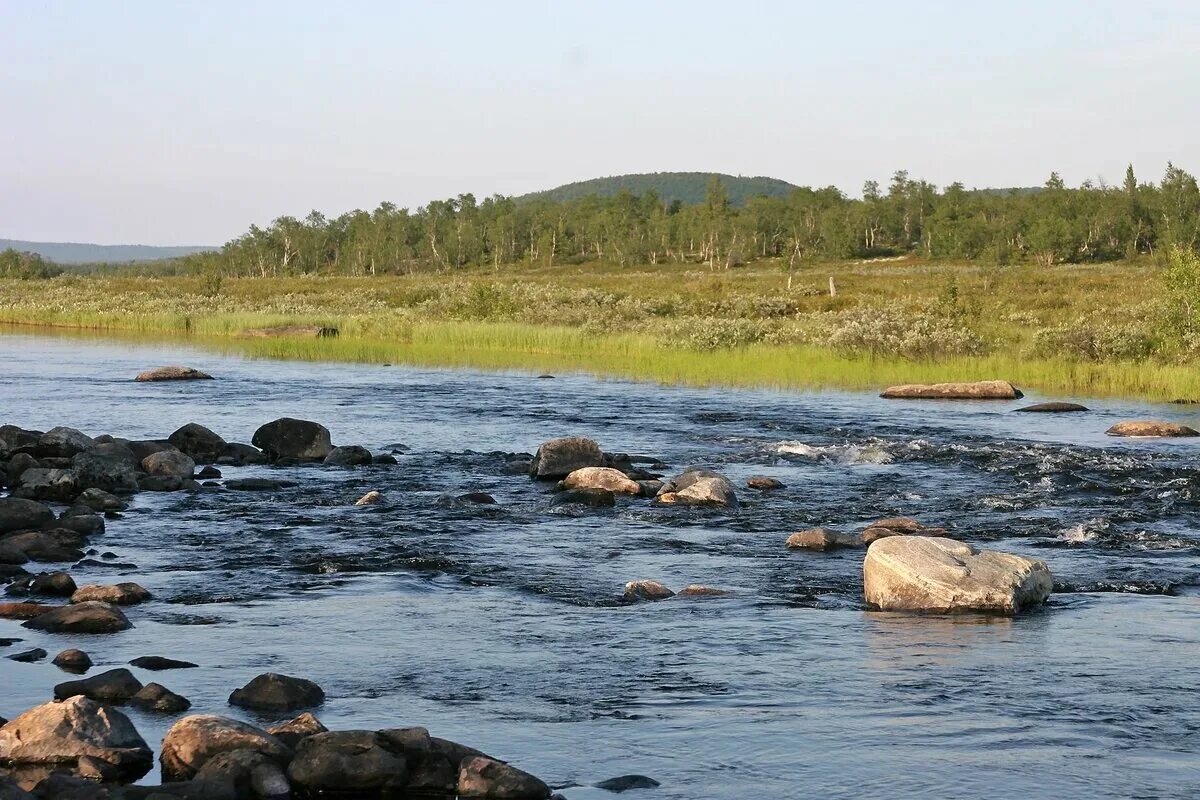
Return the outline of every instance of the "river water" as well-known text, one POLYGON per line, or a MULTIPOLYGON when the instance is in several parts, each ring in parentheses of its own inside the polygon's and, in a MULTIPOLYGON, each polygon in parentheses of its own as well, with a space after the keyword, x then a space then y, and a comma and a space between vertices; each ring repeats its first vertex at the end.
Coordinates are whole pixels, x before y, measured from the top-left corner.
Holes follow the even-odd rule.
MULTIPOLYGON (((419 726, 502 757, 558 786, 641 772, 663 784, 638 796, 661 798, 1173 798, 1200 794, 1200 452, 1195 441, 1115 440, 1102 435, 1118 419, 1156 418, 1200 425, 1200 409, 1089 400, 1090 414, 1012 414, 1018 403, 896 402, 861 394, 671 388, 599 379, 240 359, 185 348, 8 334, 0 337, 0 422, 43 429, 58 425, 131 438, 163 438, 185 422, 201 422, 231 441, 248 441, 257 426, 284 415, 316 420, 330 428, 335 444, 364 444, 379 453, 403 442, 398 466, 224 468, 225 477, 268 476, 295 480, 298 487, 270 492, 142 493, 93 545, 133 567, 73 569, 77 582, 137 580, 157 598, 130 611, 133 630, 96 638, 41 634, 0 619, 0 636, 21 636, 20 647, 84 648, 102 670, 145 654, 185 658, 201 668, 139 675, 189 697, 195 711, 272 722, 226 706, 228 692, 267 669, 314 679, 329 697, 317 715, 332 729, 419 726), (902 514, 947 528, 973 543, 1042 558, 1055 574, 1057 589, 1047 609, 1014 619, 932 618, 868 612, 861 604, 861 552, 789 552, 787 534, 815 524, 855 531, 870 519, 902 514), (773 475, 788 487, 765 496, 744 490, 739 511, 657 508, 644 499, 619 500, 616 509, 550 508, 549 487, 504 472, 505 457, 560 435, 593 436, 607 451, 653 455, 672 466, 709 465, 741 485, 749 475, 773 475), (637 577, 728 588, 734 595, 625 606, 617 602, 624 582, 637 577), (193 365, 220 378, 196 383, 138 384, 130 379, 142 369, 169 363, 193 365), (496 507, 446 502, 469 490, 492 493, 496 507), (384 506, 352 506, 369 489, 388 496, 384 506)), ((45 700, 64 675, 51 665, 0 661, 0 715, 8 717, 45 700)), ((156 744, 172 720, 129 711, 144 738, 156 744)), ((573 800, 613 796, 579 785, 562 791, 573 800)))

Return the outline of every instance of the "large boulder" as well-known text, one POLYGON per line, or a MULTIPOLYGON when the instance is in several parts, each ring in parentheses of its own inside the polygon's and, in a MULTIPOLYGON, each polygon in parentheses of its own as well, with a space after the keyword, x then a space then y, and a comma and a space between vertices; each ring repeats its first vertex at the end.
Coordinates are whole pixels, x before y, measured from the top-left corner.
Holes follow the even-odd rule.
POLYGON ((1115 424, 1106 431, 1107 435, 1120 437, 1157 438, 1164 438, 1193 437, 1200 436, 1200 432, 1192 428, 1181 424, 1159 421, 1128 421, 1115 424))
POLYGON ((563 489, 603 489, 618 494, 639 495, 641 488, 638 483, 619 470, 608 467, 585 467, 574 471, 567 475, 560 484, 563 489))
POLYGON ((649 601, 663 600, 674 596, 675 592, 657 580, 644 579, 626 582, 622 598, 626 602, 649 601))
MULTIPOLYGON (((75 503, 99 512, 114 512, 124 510, 127 506, 126 502, 117 496, 99 488, 90 488, 85 490, 76 498, 75 503)), ((136 488, 136 477, 133 484, 136 488)))
POLYGON ((282 766, 264 754, 248 750, 237 750, 219 754, 208 760, 190 783, 212 787, 219 786, 227 789, 229 800, 244 798, 254 798, 258 800, 287 800, 292 797, 291 788, 282 766))
POLYGON ((191 702, 182 696, 175 693, 158 683, 152 682, 142 687, 128 699, 129 705, 147 711, 162 713, 178 713, 188 710, 191 706, 191 702))
POLYGON ((318 423, 290 418, 281 418, 260 427, 252 436, 252 444, 260 449, 272 460, 291 459, 303 461, 322 460, 331 452, 332 446, 328 429, 318 423))
POLYGON ((191 478, 194 473, 196 464, 194 460, 185 454, 176 450, 164 450, 149 455, 143 460, 141 465, 144 471, 152 476, 184 479, 191 478))
POLYGON ((127 668, 118 668, 99 673, 84 679, 63 682, 54 687, 55 699, 62 700, 79 695, 98 701, 120 704, 125 703, 143 688, 143 684, 127 668))
POLYGON ((75 429, 67 427, 55 427, 40 436, 37 443, 38 454, 42 457, 59 457, 70 458, 77 454, 93 447, 96 443, 92 438, 75 429))
POLYGON ((23 627, 55 633, 85 633, 90 634, 111 633, 125 630, 134 627, 119 609, 107 603, 90 601, 55 608, 30 619, 23 623, 23 627))
POLYGON ((20 483, 20 477, 28 470, 39 466, 38 460, 28 453, 20 452, 12 455, 0 476, 9 487, 16 488, 20 483))
POLYGON ((123 582, 113 585, 89 584, 79 588, 71 594, 70 603, 75 604, 90 602, 99 602, 117 605, 135 605, 146 601, 152 598, 150 592, 135 582, 123 582))
POLYGON ((0 548, 21 553, 29 560, 40 562, 55 562, 76 561, 83 558, 84 552, 78 548, 84 541, 84 537, 75 531, 59 528, 49 530, 21 532, 8 534, 0 538, 0 548))
POLYGON ((959 611, 976 611, 1010 615, 1045 602, 1052 589, 1052 575, 1043 562, 1015 555, 992 551, 979 551, 965 543, 946 538, 917 536, 895 536, 876 540, 870 545, 864 564, 864 593, 867 604, 885 611, 915 611, 945 613, 959 611))
POLYGON ((0 728, 0 761, 18 765, 76 766, 81 758, 95 759, 110 768, 115 775, 125 780, 135 780, 146 774, 152 766, 152 752, 127 717, 115 709, 81 696, 76 696, 61 702, 49 703, 33 708, 0 728))
POLYGON ((220 436, 211 430, 196 423, 188 423, 178 429, 167 438, 170 444, 191 458, 197 463, 213 463, 219 458, 227 445, 226 441, 220 436))
POLYGON ((73 469, 35 467, 24 470, 19 477, 17 486, 11 495, 20 498, 55 501, 69 503, 85 488, 81 483, 79 473, 73 469))
POLYGON ((45 527, 54 522, 55 518, 53 511, 46 505, 32 500, 20 498, 0 498, 0 535, 14 531, 33 530, 45 527))
POLYGON ((373 457, 368 448, 358 445, 335 446, 325 457, 322 463, 333 466, 358 466, 372 463, 373 457))
POLYGON ((39 439, 43 432, 34 430, 26 430, 14 425, 0 425, 0 457, 14 454, 19 450, 36 448, 39 439))
POLYGON ((315 683, 308 680, 275 673, 265 673, 256 677, 243 687, 232 691, 228 701, 231 705, 258 710, 273 712, 283 712, 317 705, 323 702, 325 697, 323 690, 315 683))
POLYGON ((481 755, 464 760, 460 768, 457 792, 461 798, 488 798, 494 800, 543 800, 550 797, 550 790, 547 784, 534 776, 505 763, 481 755))
POLYGON ((191 780, 208 760, 222 753, 244 750, 258 752, 279 763, 285 763, 292 757, 292 751, 278 739, 265 731, 247 723, 214 715, 192 715, 179 720, 169 729, 163 740, 159 759, 164 782, 191 780))
POLYGON ((175 381, 182 380, 203 380, 212 379, 212 376, 197 369, 181 366, 165 366, 145 371, 137 375, 135 380, 141 382, 175 381))
POLYGON ((912 384, 889 387, 879 397, 891 399, 964 399, 987 400, 1011 400, 1023 397, 1023 393, 1009 382, 1000 380, 931 384, 912 384))
POLYGON ((403 750, 374 732, 361 730, 318 733, 303 739, 298 746, 295 755, 288 768, 288 777, 295 786, 312 795, 330 791, 371 792, 375 793, 400 792, 407 788, 409 781, 408 763, 403 750))
POLYGON ((707 505, 733 507, 738 506, 738 500, 732 483, 722 475, 705 469, 691 469, 684 472, 664 484, 660 489, 657 495, 658 502, 666 504, 697 505, 707 505))
POLYGON ((582 437, 568 437, 553 439, 542 443, 530 464, 529 472, 532 478, 543 480, 555 480, 564 478, 574 471, 590 467, 602 467, 606 465, 606 460, 599 446, 594 440, 582 437))
POLYGON ((81 650, 73 648, 64 650, 57 654, 51 663, 68 673, 83 674, 94 665, 88 654, 81 650))
POLYGON ((229 443, 222 451, 218 458, 217 463, 237 466, 266 463, 270 460, 264 453, 257 448, 243 443, 229 443))

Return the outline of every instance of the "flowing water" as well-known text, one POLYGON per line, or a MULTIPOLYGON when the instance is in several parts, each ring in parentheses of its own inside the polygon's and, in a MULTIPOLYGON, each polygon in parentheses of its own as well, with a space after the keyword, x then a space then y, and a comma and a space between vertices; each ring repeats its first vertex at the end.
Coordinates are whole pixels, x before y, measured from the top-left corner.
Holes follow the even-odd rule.
MULTIPOLYGON (((329 426, 335 443, 400 450, 398 466, 224 468, 225 477, 268 476, 297 481, 295 488, 266 492, 141 493, 93 544, 125 567, 74 567, 77 582, 137 580, 157 598, 131 610, 132 631, 93 637, 39 634, 0 619, 0 633, 51 651, 82 646, 102 670, 148 653, 189 659, 201 668, 140 675, 191 698, 194 711, 245 716, 225 704, 229 691, 267 669, 317 680, 329 696, 318 714, 331 729, 417 725, 507 759, 558 786, 641 772, 663 783, 645 798, 889 797, 1174 798, 1200 793, 1200 707, 1196 702, 1200 656, 1200 451, 1195 441, 1116 440, 1102 434, 1117 419, 1159 418, 1200 425, 1198 409, 1100 400, 1085 415, 1012 414, 1018 403, 896 402, 860 394, 688 389, 599 380, 374 366, 249 361, 169 346, 0 335, 0 422, 42 429, 60 425, 133 438, 162 438, 186 422, 200 422, 232 441, 248 441, 259 424, 286 415, 329 426), (921 617, 870 612, 861 605, 861 552, 789 552, 782 544, 790 532, 817 524, 852 531, 875 518, 902 514, 944 527, 973 543, 1042 558, 1054 572, 1057 590, 1046 609, 1014 619, 921 617), (750 475, 773 475, 788 487, 766 495, 744 490, 736 512, 653 506, 644 499, 620 499, 615 509, 551 508, 549 487, 505 472, 506 456, 560 435, 590 435, 608 451, 650 455, 672 466, 708 465, 740 484, 750 475), (734 595, 625 606, 617 602, 624 582, 642 577, 728 588, 734 595), (129 379, 145 367, 184 362, 220 377, 197 383, 138 384, 129 379), (490 492, 499 504, 481 507, 448 499, 471 490, 490 492), (386 505, 353 507, 368 489, 385 493, 386 505)), ((0 661, 0 715, 10 717, 46 699, 64 675, 51 665, 0 661)), ((159 741, 172 720, 129 711, 147 741, 159 741)), ((571 800, 612 796, 598 788, 563 788, 571 800)))

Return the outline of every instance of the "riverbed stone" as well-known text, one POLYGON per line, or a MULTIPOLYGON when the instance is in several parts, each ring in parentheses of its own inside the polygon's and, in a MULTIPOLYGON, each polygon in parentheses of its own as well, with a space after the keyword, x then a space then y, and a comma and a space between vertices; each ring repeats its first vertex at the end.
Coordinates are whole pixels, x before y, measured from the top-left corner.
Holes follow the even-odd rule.
POLYGON ((616 494, 637 495, 641 492, 638 483, 619 470, 609 467, 585 467, 573 471, 566 476, 559 485, 563 489, 603 489, 616 494))
POLYGON ((66 597, 71 596, 77 588, 75 582, 70 574, 64 571, 56 571, 47 573, 42 573, 31 577, 29 585, 29 592, 33 594, 66 597))
POLYGON ((223 438, 208 428, 197 423, 187 423, 169 435, 167 441, 181 452, 191 458, 197 463, 211 463, 220 457, 227 444, 223 438))
POLYGON ((127 668, 116 668, 82 679, 63 682, 54 687, 54 698, 61 700, 80 695, 102 702, 121 704, 126 702, 143 688, 143 684, 127 668))
POLYGON ((231 798, 254 798, 258 800, 287 800, 292 797, 291 788, 283 768, 279 763, 262 753, 251 750, 235 750, 216 755, 208 760, 200 769, 192 782, 212 786, 224 786, 231 794, 231 798))
POLYGON ((196 464, 192 458, 183 453, 176 450, 163 450, 148 456, 141 462, 142 469, 151 476, 185 479, 193 476, 196 464))
POLYGON ((79 473, 73 469, 35 467, 22 471, 12 496, 19 498, 54 501, 67 503, 74 499, 85 487, 81 485, 79 473))
POLYGON ((46 505, 35 500, 11 497, 0 498, 0 535, 16 531, 40 529, 54 522, 55 518, 53 511, 46 505))
POLYGON ((136 376, 135 381, 142 382, 176 381, 185 380, 211 380, 213 376, 193 368, 176 365, 170 365, 143 371, 136 376))
POLYGON ((148 772, 152 764, 151 750, 125 715, 109 706, 81 696, 74 696, 64 701, 44 704, 27 711, 0 728, 0 761, 21 765, 74 766, 83 757, 93 758, 108 765, 116 775, 125 780, 136 780, 148 772))
POLYGON ((263 452, 249 444, 239 443, 228 443, 217 458, 217 463, 238 466, 268 463, 269 459, 263 452))
POLYGON ((607 489, 597 488, 588 488, 586 489, 576 489, 559 492, 552 498, 550 503, 551 507, 556 507, 568 505, 580 505, 593 508, 611 507, 615 505, 615 494, 607 489))
POLYGON ((315 683, 305 679, 274 673, 264 673, 256 677, 243 687, 232 691, 228 701, 231 705, 263 711, 282 712, 318 705, 324 701, 325 696, 323 690, 315 683))
POLYGON ((280 739, 286 745, 295 750, 302 740, 319 733, 325 733, 328 729, 310 712, 305 712, 288 722, 267 728, 268 732, 280 739))
POLYGON ((315 422, 284 417, 273 421, 258 428, 252 438, 252 444, 261 449, 271 460, 292 459, 303 461, 323 460, 333 448, 330 441, 330 433, 326 427, 315 422))
POLYGON ((13 455, 9 460, 4 470, 7 485, 12 488, 17 488, 20 484, 20 478, 27 470, 35 468, 39 466, 38 460, 28 453, 21 452, 13 455))
POLYGON ((624 587, 623 598, 625 602, 650 601, 664 600, 674 596, 675 592, 657 580, 642 579, 627 582, 624 587))
POLYGON ((39 457, 55 457, 70 458, 95 446, 95 441, 90 437, 76 429, 59 426, 51 429, 40 436, 37 443, 39 457))
POLYGON ((679 591, 675 596, 684 598, 691 597, 723 597, 733 595, 731 591, 699 584, 689 584, 679 591))
POLYGON ((639 789, 652 789, 661 786, 660 782, 643 775, 632 774, 615 777, 595 783, 593 787, 616 793, 639 789))
POLYGON ((374 459, 369 449, 359 445, 345 445, 336 447, 329 451, 322 462, 326 465, 347 467, 371 464, 374 459))
POLYGON ((344 790, 362 792, 398 792, 407 788, 409 781, 408 762, 402 749, 391 745, 373 731, 353 730, 318 733, 304 738, 297 747, 295 756, 288 768, 288 777, 294 785, 311 794, 332 790, 344 790))
POLYGON ((69 509, 56 523, 56 527, 78 533, 85 537, 102 534, 105 529, 104 518, 92 512, 84 507, 78 510, 69 509))
POLYGON ((51 663, 66 672, 81 674, 85 673, 94 664, 87 653, 79 649, 71 648, 62 651, 56 655, 51 663))
POLYGON ((130 660, 130 665, 143 669, 154 671, 160 671, 176 669, 196 668, 198 665, 189 661, 179 660, 158 656, 143 656, 130 660))
POLYGON ((870 545, 864 564, 864 593, 867 604, 885 611, 916 611, 942 613, 961 611, 976 611, 1011 615, 1045 602, 1051 592, 1053 580, 1049 570, 1042 561, 995 551, 980 551, 963 542, 939 537, 897 536, 877 540, 870 545))
POLYGON ((862 546, 858 537, 824 528, 813 528, 791 534, 786 541, 786 546, 790 549, 800 549, 824 552, 848 548, 857 548, 862 546))
POLYGON ((129 705, 143 710, 161 713, 178 713, 188 710, 191 706, 191 702, 185 698, 175 693, 158 683, 152 682, 143 686, 128 699, 129 705))
POLYGON ((107 603, 91 601, 55 608, 30 619, 23 623, 23 627, 55 633, 84 633, 89 634, 112 633, 129 629, 133 626, 118 608, 107 603))
POLYGON ((9 534, 0 539, 0 545, 22 553, 29 560, 46 563, 77 561, 85 556, 80 547, 84 542, 84 537, 74 531, 58 528, 45 530, 22 532, 9 534))
POLYGON ((734 508, 739 504, 733 485, 728 479, 717 473, 702 469, 687 470, 664 484, 657 495, 657 502, 665 504, 720 506, 734 508))
POLYGON ((16 653, 6 656, 9 660, 20 663, 35 663, 42 660, 48 655, 47 651, 41 648, 33 648, 28 650, 16 653))
POLYGON ((243 479, 234 479, 226 480, 224 485, 227 489, 241 491, 273 491, 286 488, 291 488, 299 485, 294 481, 265 478, 247 478, 243 479))
POLYGON ((977 400, 1010 400, 1023 398, 1023 393, 1009 382, 1001 380, 985 380, 985 381, 930 384, 908 384, 889 387, 881 393, 880 397, 890 399, 954 399, 977 400))
POLYGON ((1089 410, 1086 406, 1077 403, 1057 401, 1046 402, 1038 403, 1016 409, 1017 412, 1036 413, 1068 413, 1085 412, 1089 410))
POLYGON ((152 598, 151 593, 139 584, 132 582, 123 582, 112 585, 89 584, 79 588, 71 596, 70 602, 74 604, 96 601, 109 604, 126 606, 139 604, 152 598))
POLYGON ((54 609, 56 607, 37 602, 15 602, 11 603, 0 603, 0 619, 25 620, 32 619, 54 609))
POLYGON ((550 790, 547 784, 530 774, 503 762, 481 756, 467 759, 461 764, 457 791, 461 798, 490 798, 494 800, 544 800, 550 797, 550 790))
POLYGON ((564 478, 574 471, 590 467, 606 467, 606 460, 599 446, 594 440, 583 437, 564 437, 549 440, 541 444, 530 464, 529 473, 533 478, 540 480, 556 480, 564 478))
POLYGON ((383 502, 385 498, 383 494, 377 491, 370 491, 358 499, 355 503, 356 506, 375 505, 383 502))
POLYGON ((774 478, 766 476, 753 476, 747 479, 747 487, 759 491, 767 491, 780 489, 786 487, 784 483, 774 478))
POLYGON ((1128 421, 1115 424, 1106 431, 1106 435, 1120 437, 1153 438, 1172 438, 1200 436, 1200 431, 1181 424, 1161 421, 1128 421))
POLYGON ((191 715, 176 722, 168 731, 163 740, 159 758, 163 782, 191 780, 208 760, 222 753, 243 750, 258 752, 281 764, 291 759, 292 751, 281 741, 264 730, 244 722, 215 715, 191 715))
POLYGON ((39 439, 44 432, 40 431, 23 429, 14 425, 6 424, 0 426, 0 457, 13 454, 22 449, 35 447, 39 439))

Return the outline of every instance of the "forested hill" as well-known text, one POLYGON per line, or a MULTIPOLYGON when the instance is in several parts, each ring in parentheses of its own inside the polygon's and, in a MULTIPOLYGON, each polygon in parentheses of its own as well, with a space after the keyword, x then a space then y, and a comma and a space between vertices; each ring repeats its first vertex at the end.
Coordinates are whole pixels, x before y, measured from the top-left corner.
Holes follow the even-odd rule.
POLYGON ((568 184, 545 191, 532 193, 516 198, 518 202, 535 199, 542 199, 557 202, 572 201, 591 195, 612 197, 626 191, 638 196, 654 190, 662 202, 669 204, 677 200, 686 205, 704 203, 710 179, 715 175, 723 184, 731 204, 736 207, 744 207, 748 198, 763 196, 781 199, 787 197, 799 187, 782 180, 766 177, 745 177, 716 173, 694 172, 662 172, 658 173, 634 174, 600 178, 568 184))
POLYGON ((35 242, 31 241, 0 239, 0 252, 10 249, 22 253, 34 253, 49 261, 59 264, 123 263, 141 261, 152 261, 180 257, 218 249, 214 247, 192 246, 103 245, 84 243, 35 242))

